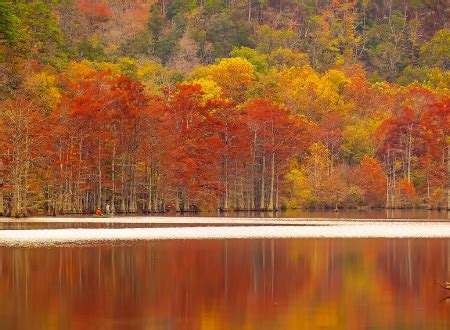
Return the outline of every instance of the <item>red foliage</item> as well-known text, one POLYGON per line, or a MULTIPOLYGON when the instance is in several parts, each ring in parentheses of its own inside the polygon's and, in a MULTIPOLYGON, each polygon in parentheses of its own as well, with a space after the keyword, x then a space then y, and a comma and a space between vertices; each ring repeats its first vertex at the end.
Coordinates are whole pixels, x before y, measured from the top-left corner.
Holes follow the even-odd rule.
POLYGON ((104 4, 103 0, 77 0, 76 4, 78 9, 81 13, 86 14, 95 18, 102 19, 106 19, 111 17, 112 13, 109 7, 105 4, 104 4))
POLYGON ((400 193, 400 196, 408 200, 410 200, 414 198, 416 194, 415 188, 414 187, 411 182, 408 181, 404 179, 402 179, 397 183, 398 189, 400 193))
POLYGON ((358 172, 359 178, 359 182, 360 186, 364 192, 365 200, 372 206, 381 206, 383 205, 386 193, 386 178, 383 171, 381 164, 376 160, 366 155, 365 155, 361 161, 360 167, 358 172))

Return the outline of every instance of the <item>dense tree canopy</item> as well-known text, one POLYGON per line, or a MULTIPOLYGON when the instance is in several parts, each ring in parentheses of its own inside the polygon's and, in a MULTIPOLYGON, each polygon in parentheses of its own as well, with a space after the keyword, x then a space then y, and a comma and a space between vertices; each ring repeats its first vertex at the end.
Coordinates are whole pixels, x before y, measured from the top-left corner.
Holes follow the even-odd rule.
POLYGON ((90 1, 0 0, 0 213, 21 216, 40 212, 50 214, 90 212, 109 203, 114 212, 160 212, 165 210, 190 211, 197 209, 279 209, 283 207, 448 207, 450 162, 449 47, 448 12, 445 1, 353 1, 265 1, 106 0, 90 1))

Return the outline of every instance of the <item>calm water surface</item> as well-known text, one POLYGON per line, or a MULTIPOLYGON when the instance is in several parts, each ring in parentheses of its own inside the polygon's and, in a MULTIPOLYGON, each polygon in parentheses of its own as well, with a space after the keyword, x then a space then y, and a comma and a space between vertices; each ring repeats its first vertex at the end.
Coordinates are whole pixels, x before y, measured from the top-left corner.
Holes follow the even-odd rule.
POLYGON ((98 245, 79 247, 39 248, 0 248, 0 329, 259 329, 450 329, 450 292, 441 288, 438 283, 450 279, 450 239, 301 239, 297 240, 223 240, 132 242, 120 245, 98 245))
MULTIPOLYGON (((199 212, 198 216, 245 217, 259 217, 274 218, 278 217, 289 218, 302 218, 306 219, 323 218, 364 220, 370 219, 387 220, 395 219, 400 220, 426 219, 433 220, 450 220, 450 213, 446 210, 405 209, 381 209, 353 210, 349 209, 336 212, 332 210, 319 210, 291 210, 272 212, 261 212, 249 211, 218 213, 199 212)), ((169 214, 168 215, 173 216, 173 214, 169 214)), ((188 214, 184 216, 190 216, 188 214)))
MULTIPOLYGON (((95 218, 83 216, 76 216, 70 215, 66 216, 78 220, 75 222, 64 222, 65 217, 28 218, 14 219, 0 217, 0 230, 43 229, 80 228, 138 228, 161 227, 172 227, 173 225, 169 223, 146 223, 147 220, 151 220, 157 218, 171 219, 176 223, 176 218, 203 217, 212 217, 218 219, 218 223, 209 225, 217 225, 225 219, 231 221, 235 218, 253 218, 257 219, 261 218, 270 219, 284 218, 288 220, 292 220, 301 219, 306 221, 310 220, 327 219, 349 219, 357 222, 361 222, 373 220, 382 221, 406 221, 410 222, 417 221, 450 221, 450 213, 445 210, 440 211, 419 209, 415 210, 342 210, 338 212, 327 210, 292 210, 276 212, 237 212, 217 213, 203 212, 196 214, 180 214, 174 213, 133 216, 135 223, 120 223, 120 220, 130 218, 126 216, 117 215, 110 218, 95 218)), ((195 223, 190 224, 183 224, 184 227, 193 226, 199 226, 195 223)), ((233 226, 232 221, 226 226, 233 226)), ((203 227, 209 224, 199 224, 203 227)))

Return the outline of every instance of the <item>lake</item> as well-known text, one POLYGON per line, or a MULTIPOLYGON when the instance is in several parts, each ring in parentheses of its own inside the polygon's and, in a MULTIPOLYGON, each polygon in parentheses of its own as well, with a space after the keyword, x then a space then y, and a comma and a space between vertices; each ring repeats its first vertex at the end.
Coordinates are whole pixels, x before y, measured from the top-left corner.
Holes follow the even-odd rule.
POLYGON ((169 240, 111 243, 94 243, 83 246, 39 247, 34 248, 0 247, 0 329, 268 329, 449 329, 450 322, 450 291, 441 288, 439 283, 450 280, 450 239, 357 239, 310 239, 261 239, 169 240))

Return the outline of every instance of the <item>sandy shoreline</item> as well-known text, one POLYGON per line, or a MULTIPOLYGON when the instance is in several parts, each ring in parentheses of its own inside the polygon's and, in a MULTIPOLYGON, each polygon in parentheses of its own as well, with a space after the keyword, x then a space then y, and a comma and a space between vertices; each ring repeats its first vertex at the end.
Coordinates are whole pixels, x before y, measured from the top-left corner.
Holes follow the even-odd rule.
POLYGON ((20 246, 24 247, 45 246, 72 244, 93 244, 99 242, 158 240, 224 239, 261 239, 268 238, 272 239, 303 238, 450 238, 450 223, 439 222, 429 223, 420 222, 406 223, 384 223, 380 222, 362 223, 348 223, 343 222, 331 224, 310 226, 306 225, 300 226, 272 226, 268 225, 260 226, 250 226, 252 225, 229 227, 222 226, 204 227, 200 226, 196 227, 146 228, 98 229, 54 229, 20 230, 0 230, 0 246, 20 246))

